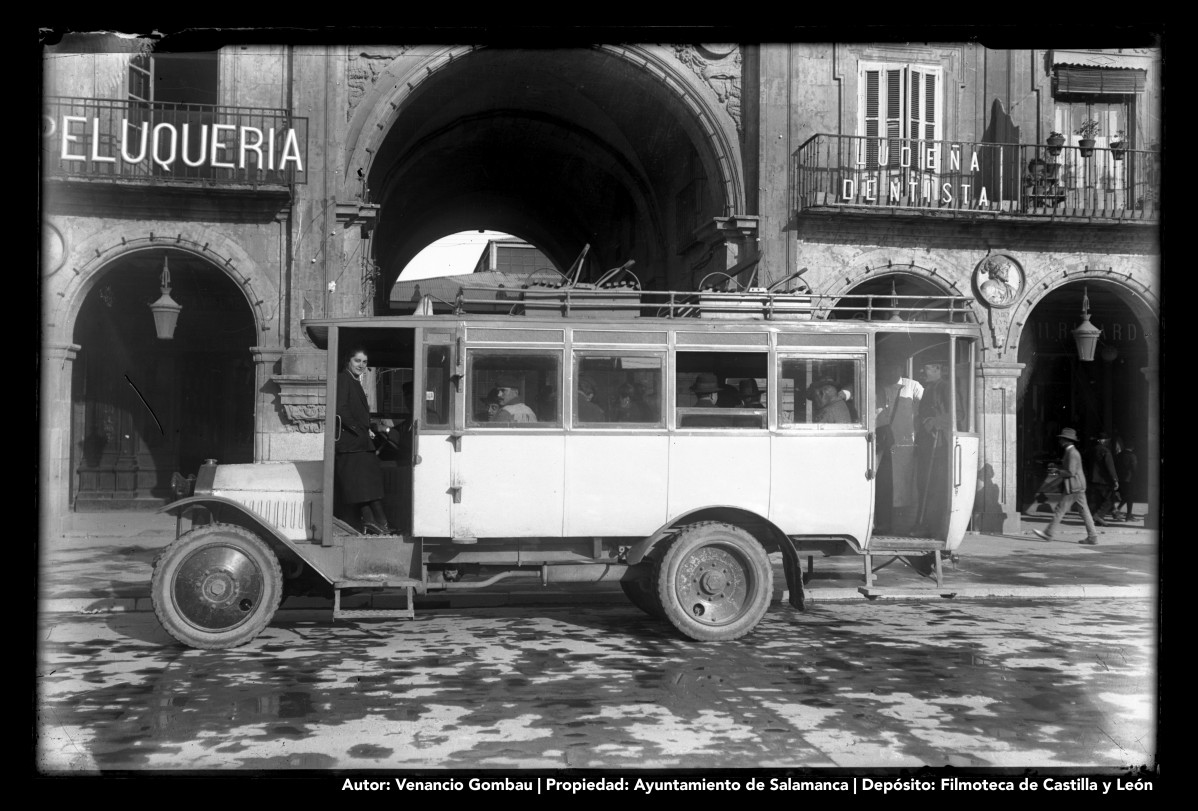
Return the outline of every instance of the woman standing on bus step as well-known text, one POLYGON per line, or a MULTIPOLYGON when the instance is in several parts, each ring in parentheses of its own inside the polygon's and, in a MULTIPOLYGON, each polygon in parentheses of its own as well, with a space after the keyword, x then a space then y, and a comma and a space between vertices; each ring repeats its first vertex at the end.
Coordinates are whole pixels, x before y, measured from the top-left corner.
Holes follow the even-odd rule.
MULTIPOLYGON (((383 487, 381 466, 375 453, 367 396, 360 380, 367 369, 368 358, 364 348, 355 347, 351 352, 343 370, 338 374, 336 412, 338 427, 335 443, 335 481, 343 508, 356 510, 363 531, 369 534, 392 534, 383 509, 383 487)), ((346 519, 353 524, 354 517, 346 519)))

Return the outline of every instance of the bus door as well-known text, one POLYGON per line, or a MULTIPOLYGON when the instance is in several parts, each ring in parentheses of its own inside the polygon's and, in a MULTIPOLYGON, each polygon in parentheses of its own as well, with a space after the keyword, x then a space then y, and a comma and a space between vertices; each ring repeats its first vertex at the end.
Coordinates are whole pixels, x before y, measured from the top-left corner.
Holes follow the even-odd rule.
MULTIPOLYGON (((562 330, 468 328, 467 341, 489 344, 465 349, 463 384, 457 413, 463 428, 447 437, 451 455, 447 470, 440 466, 435 472, 438 478, 448 473, 448 481, 424 485, 433 498, 442 487, 441 504, 448 500, 448 519, 437 533, 465 542, 484 537, 560 537, 563 530, 564 439, 561 420, 562 330), (519 339, 524 346, 502 346, 497 341, 519 339), (534 340, 555 344, 534 349, 526 345, 534 340)), ((421 436, 422 449, 429 438, 421 436)))
POLYGON ((947 535, 947 549, 952 550, 959 546, 972 516, 978 486, 980 451, 980 437, 976 423, 976 339, 965 337, 953 338, 953 371, 952 376, 954 417, 953 422, 953 456, 951 460, 951 480, 950 514, 947 535))
POLYGON ((772 436, 770 517, 787 535, 827 535, 849 537, 863 545, 870 534, 872 510, 873 447, 865 424, 869 413, 862 413, 870 393, 866 390, 865 334, 780 334, 775 391, 770 395, 777 408, 778 431, 772 436), (839 346, 837 352, 818 345, 839 346), (858 345, 860 350, 844 351, 858 345))
POLYGON ((949 541, 949 550, 958 544, 971 513, 977 469, 978 438, 973 425, 973 373, 974 355, 972 339, 922 333, 905 328, 901 331, 886 331, 877 333, 875 360, 876 384, 875 413, 878 472, 876 480, 876 534, 910 536, 949 541))
POLYGON ((452 525, 456 454, 461 445, 460 416, 456 413, 463 379, 459 372, 460 358, 456 331, 446 328, 426 328, 423 332, 421 363, 417 363, 413 409, 415 418, 409 426, 410 435, 407 439, 411 470, 412 534, 421 537, 452 537, 452 525))

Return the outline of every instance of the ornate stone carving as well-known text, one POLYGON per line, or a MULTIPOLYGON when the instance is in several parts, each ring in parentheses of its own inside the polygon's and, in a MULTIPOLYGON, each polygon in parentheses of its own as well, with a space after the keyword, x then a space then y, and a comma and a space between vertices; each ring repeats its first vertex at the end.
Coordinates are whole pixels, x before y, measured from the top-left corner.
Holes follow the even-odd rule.
POLYGON ((322 433, 325 419, 325 402, 326 382, 324 377, 301 375, 274 375, 271 380, 279 387, 279 401, 287 422, 286 427, 289 431, 303 433, 322 433))
POLYGON ((392 48, 380 48, 370 53, 361 52, 349 54, 346 72, 348 96, 347 122, 351 119, 357 106, 377 81, 379 76, 393 60, 410 49, 410 46, 397 46, 392 48))
POLYGON ((742 60, 740 48, 734 45, 714 44, 697 45, 674 45, 676 59, 686 65, 712 89, 734 122, 738 132, 742 135, 741 104, 742 60))

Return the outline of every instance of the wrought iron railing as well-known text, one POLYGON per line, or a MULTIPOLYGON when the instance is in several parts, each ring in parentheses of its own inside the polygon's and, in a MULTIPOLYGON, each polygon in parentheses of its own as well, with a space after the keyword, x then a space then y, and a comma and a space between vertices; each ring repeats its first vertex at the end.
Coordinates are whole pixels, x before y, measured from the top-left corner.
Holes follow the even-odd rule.
POLYGON ((1160 153, 1155 151, 1061 146, 981 143, 819 134, 809 139, 793 154, 792 169, 793 206, 795 211, 823 207, 854 207, 899 208, 967 212, 982 211, 1057 217, 1110 217, 1120 219, 1155 219, 1160 205, 1160 153))
POLYGON ((307 181, 307 119, 293 116, 281 109, 65 97, 49 97, 43 100, 42 160, 44 173, 50 177, 144 181, 168 183, 249 186, 286 186, 307 181))

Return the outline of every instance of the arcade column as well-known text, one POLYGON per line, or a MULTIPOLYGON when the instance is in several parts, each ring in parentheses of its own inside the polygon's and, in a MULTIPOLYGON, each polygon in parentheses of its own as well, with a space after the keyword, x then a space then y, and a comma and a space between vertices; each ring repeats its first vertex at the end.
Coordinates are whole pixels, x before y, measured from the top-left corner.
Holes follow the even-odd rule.
POLYGON ((978 384, 981 390, 978 399, 981 405, 980 426, 981 442, 978 479, 979 487, 974 507, 974 530, 986 533, 1014 534, 1020 531, 1020 512, 1018 503, 1017 416, 1017 385, 1025 364, 987 361, 979 365, 978 384))
POLYGON ((1147 499, 1148 503, 1144 521, 1145 528, 1159 529, 1160 521, 1160 419, 1159 366, 1152 361, 1149 366, 1142 368, 1141 372, 1147 381, 1147 454, 1139 460, 1141 465, 1145 466, 1146 474, 1147 499))
POLYGON ((40 354, 41 372, 39 475, 39 539, 61 534, 65 527, 65 517, 69 510, 70 478, 73 474, 71 462, 71 430, 72 424, 71 391, 73 366, 81 345, 68 343, 43 345, 40 354))

